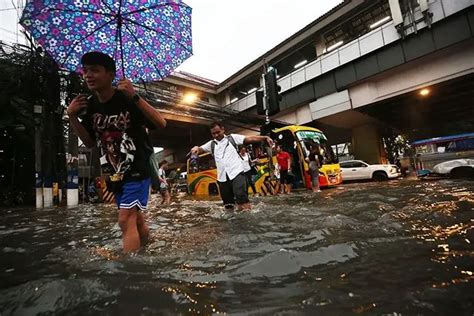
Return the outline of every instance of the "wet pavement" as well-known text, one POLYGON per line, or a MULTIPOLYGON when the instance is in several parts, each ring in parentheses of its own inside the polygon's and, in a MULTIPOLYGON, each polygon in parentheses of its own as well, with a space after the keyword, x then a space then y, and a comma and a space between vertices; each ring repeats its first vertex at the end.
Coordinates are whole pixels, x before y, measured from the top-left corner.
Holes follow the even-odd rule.
POLYGON ((225 212, 217 201, 200 201, 184 198, 167 207, 158 207, 158 196, 152 196, 148 218, 155 240, 137 255, 125 256, 120 255, 120 231, 116 221, 116 212, 114 206, 82 205, 74 209, 56 208, 38 211, 24 208, 0 210, 0 315, 66 314, 71 315, 103 314, 107 315, 245 314, 262 314, 307 315, 375 314, 472 315, 474 311, 474 182, 445 180, 429 182, 397 180, 383 183, 355 183, 324 191, 317 195, 302 191, 289 196, 253 198, 254 208, 250 213, 225 212))

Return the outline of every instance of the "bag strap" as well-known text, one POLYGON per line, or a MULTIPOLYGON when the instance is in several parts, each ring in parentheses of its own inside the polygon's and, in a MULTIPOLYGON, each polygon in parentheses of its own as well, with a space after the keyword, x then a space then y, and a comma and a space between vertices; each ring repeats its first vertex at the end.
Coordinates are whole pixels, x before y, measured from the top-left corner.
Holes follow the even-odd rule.
MULTIPOLYGON (((236 151, 239 157, 243 160, 244 160, 240 154, 238 150, 238 147, 234 139, 231 135, 229 135, 227 136, 226 137, 228 141, 228 142, 225 149, 224 148, 224 153, 229 143, 232 144, 232 145, 236 151)), ((211 153, 214 157, 214 152, 217 141, 213 140, 211 142, 211 153)))
POLYGON ((214 140, 212 140, 211 143, 211 153, 214 157, 214 153, 215 147, 217 142, 214 140))

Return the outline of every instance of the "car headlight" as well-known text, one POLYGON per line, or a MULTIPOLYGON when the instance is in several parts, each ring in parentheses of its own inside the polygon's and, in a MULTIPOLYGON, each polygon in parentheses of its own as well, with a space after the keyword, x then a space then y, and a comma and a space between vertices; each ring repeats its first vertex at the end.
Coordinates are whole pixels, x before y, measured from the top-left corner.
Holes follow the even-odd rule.
POLYGON ((399 172, 399 169, 396 167, 391 167, 390 172, 394 174, 395 174, 399 172))

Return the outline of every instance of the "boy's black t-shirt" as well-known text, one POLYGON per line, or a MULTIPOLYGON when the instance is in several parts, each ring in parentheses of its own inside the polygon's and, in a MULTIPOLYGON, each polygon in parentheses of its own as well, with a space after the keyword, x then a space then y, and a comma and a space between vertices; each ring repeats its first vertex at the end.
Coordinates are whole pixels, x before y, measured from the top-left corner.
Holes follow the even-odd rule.
POLYGON ((101 151, 100 163, 103 176, 109 176, 120 175, 124 181, 140 180, 150 177, 150 173, 148 163, 149 157, 153 150, 150 145, 147 132, 146 133, 145 124, 149 125, 145 117, 135 104, 120 91, 116 90, 113 96, 108 102, 100 103, 95 95, 89 100, 86 114, 82 118, 82 124, 88 132, 92 138, 96 140, 97 144, 101 151))

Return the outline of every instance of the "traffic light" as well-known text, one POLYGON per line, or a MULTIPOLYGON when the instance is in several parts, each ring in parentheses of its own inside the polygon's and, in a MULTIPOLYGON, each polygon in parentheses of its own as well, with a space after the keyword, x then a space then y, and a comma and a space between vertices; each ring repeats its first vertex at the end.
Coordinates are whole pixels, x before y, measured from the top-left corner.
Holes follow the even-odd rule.
POLYGON ((260 115, 265 115, 265 111, 263 99, 264 95, 264 92, 262 91, 256 91, 256 102, 257 114, 260 115))
POLYGON ((268 114, 271 115, 277 114, 280 110, 279 104, 282 99, 280 94, 281 88, 277 83, 277 72, 275 68, 270 67, 264 76, 265 81, 265 85, 267 97, 268 114))

